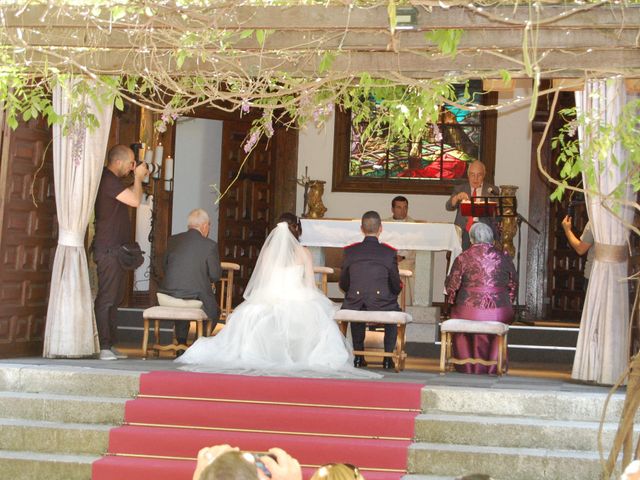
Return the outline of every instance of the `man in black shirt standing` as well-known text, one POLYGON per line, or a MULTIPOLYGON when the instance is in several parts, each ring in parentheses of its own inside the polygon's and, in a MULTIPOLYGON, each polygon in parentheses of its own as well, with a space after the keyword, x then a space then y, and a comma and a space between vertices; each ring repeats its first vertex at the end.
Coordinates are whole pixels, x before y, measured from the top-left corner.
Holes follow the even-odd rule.
POLYGON ((123 299, 126 282, 126 273, 118 263, 118 250, 121 245, 131 241, 131 233, 128 207, 139 207, 142 196, 142 180, 149 173, 146 165, 143 161, 136 167, 134 152, 126 145, 115 145, 108 153, 107 165, 103 170, 95 205, 95 235, 93 245, 93 256, 97 266, 98 290, 95 302, 95 311, 100 347, 100 360, 113 360, 127 357, 113 347, 117 338, 117 309, 123 299), (128 188, 124 186, 121 179, 132 171, 134 172, 134 183, 128 188))

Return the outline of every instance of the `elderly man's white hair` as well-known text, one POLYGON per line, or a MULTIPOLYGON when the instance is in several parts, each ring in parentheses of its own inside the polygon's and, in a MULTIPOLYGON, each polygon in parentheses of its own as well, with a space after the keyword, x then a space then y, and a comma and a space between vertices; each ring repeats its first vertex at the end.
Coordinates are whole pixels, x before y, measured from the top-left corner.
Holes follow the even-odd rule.
POLYGON ((477 222, 472 225, 472 226, 469 232, 470 240, 472 244, 481 243, 488 243, 490 244, 494 242, 494 237, 493 230, 487 225, 483 223, 477 222))
POLYGON ((202 226, 210 221, 208 213, 204 209, 198 208, 191 211, 188 216, 188 228, 196 228, 202 226))
POLYGON ((621 480, 636 480, 640 479, 640 460, 633 460, 627 467, 621 477, 621 480))

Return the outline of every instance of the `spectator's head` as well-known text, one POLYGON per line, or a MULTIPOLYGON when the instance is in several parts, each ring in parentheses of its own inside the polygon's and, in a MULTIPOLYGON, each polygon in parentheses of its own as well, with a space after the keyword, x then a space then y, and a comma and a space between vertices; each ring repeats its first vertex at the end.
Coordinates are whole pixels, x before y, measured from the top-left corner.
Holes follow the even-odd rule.
POLYGON ((375 211, 368 211, 362 216, 361 227, 362 232, 367 236, 379 236, 382 230, 382 227, 380 215, 375 211))
POLYGON ((622 475, 620 480, 640 480, 640 460, 634 460, 627 466, 622 475))
POLYGON ((294 236, 298 240, 302 233, 302 227, 300 219, 294 214, 289 212, 284 212, 279 218, 277 223, 286 222, 288 225, 290 231, 294 236))
POLYGON ((494 237, 493 230, 487 225, 483 223, 477 222, 471 226, 469 232, 470 240, 471 244, 481 243, 485 243, 492 244, 494 241, 494 237))
POLYGON ((110 149, 107 155, 107 168, 118 177, 123 177, 129 174, 135 168, 135 158, 133 150, 127 146, 120 144, 121 145, 116 145, 110 149))
POLYGON ((321 466, 314 474, 311 478, 311 480, 364 480, 364 477, 360 473, 359 469, 351 464, 337 463, 332 463, 321 466))
POLYGON ((478 188, 482 186, 486 172, 485 166, 480 160, 475 160, 469 165, 468 169, 467 174, 471 188, 478 188))
POLYGON ((406 197, 402 196, 397 196, 393 198, 391 206, 392 208, 393 220, 403 220, 407 217, 408 213, 408 201, 406 197))
POLYGON ((201 472, 199 480, 259 480, 257 469, 255 463, 249 462, 242 452, 236 451, 228 451, 221 454, 201 472))
POLYGON ((188 216, 188 228, 198 230, 204 237, 208 237, 210 230, 210 219, 208 213, 204 209, 198 208, 191 211, 188 216))

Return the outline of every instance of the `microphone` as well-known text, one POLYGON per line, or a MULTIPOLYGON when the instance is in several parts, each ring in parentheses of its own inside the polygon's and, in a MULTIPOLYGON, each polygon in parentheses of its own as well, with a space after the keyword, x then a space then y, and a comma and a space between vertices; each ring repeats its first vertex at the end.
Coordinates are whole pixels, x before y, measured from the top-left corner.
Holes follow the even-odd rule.
POLYGON ((497 195, 499 194, 497 190, 494 186, 492 186, 488 188, 488 193, 491 195, 497 195))

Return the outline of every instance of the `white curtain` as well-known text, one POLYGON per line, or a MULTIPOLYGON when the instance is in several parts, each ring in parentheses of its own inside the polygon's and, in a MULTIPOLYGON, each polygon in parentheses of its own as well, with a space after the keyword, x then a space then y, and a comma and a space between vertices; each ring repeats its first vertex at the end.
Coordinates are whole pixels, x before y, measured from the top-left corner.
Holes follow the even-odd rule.
MULTIPOLYGON (((53 125, 53 152, 55 196, 59 229, 58 246, 55 254, 46 323, 43 356, 49 358, 62 357, 73 358, 91 356, 99 351, 95 317, 90 287, 87 260, 84 244, 84 237, 96 197, 104 162, 113 108, 113 101, 108 105, 98 107, 87 98, 85 108, 96 116, 100 127, 90 131, 82 124, 76 125, 65 133, 60 125, 53 125)), ((62 86, 55 87, 53 94, 54 111, 60 115, 66 115, 71 109, 69 94, 70 82, 62 86)))
MULTIPOLYGON (((582 172, 585 189, 599 191, 601 195, 586 195, 587 209, 595 241, 595 256, 582 315, 576 353, 571 378, 605 384, 614 384, 627 367, 629 359, 629 301, 627 280, 627 242, 629 233, 622 220, 631 223, 633 216, 632 208, 616 206, 615 202, 606 199, 602 196, 610 193, 621 184, 625 185, 622 197, 633 201, 633 193, 628 181, 628 170, 625 165, 627 156, 620 142, 615 141, 606 158, 585 158, 593 167, 593 175, 588 174, 586 169, 582 172)), ((598 132, 597 124, 616 125, 627 99, 623 78, 586 81, 584 92, 576 92, 577 114, 586 116, 592 128, 588 130, 582 126, 578 129, 581 151, 585 152, 598 132)))

